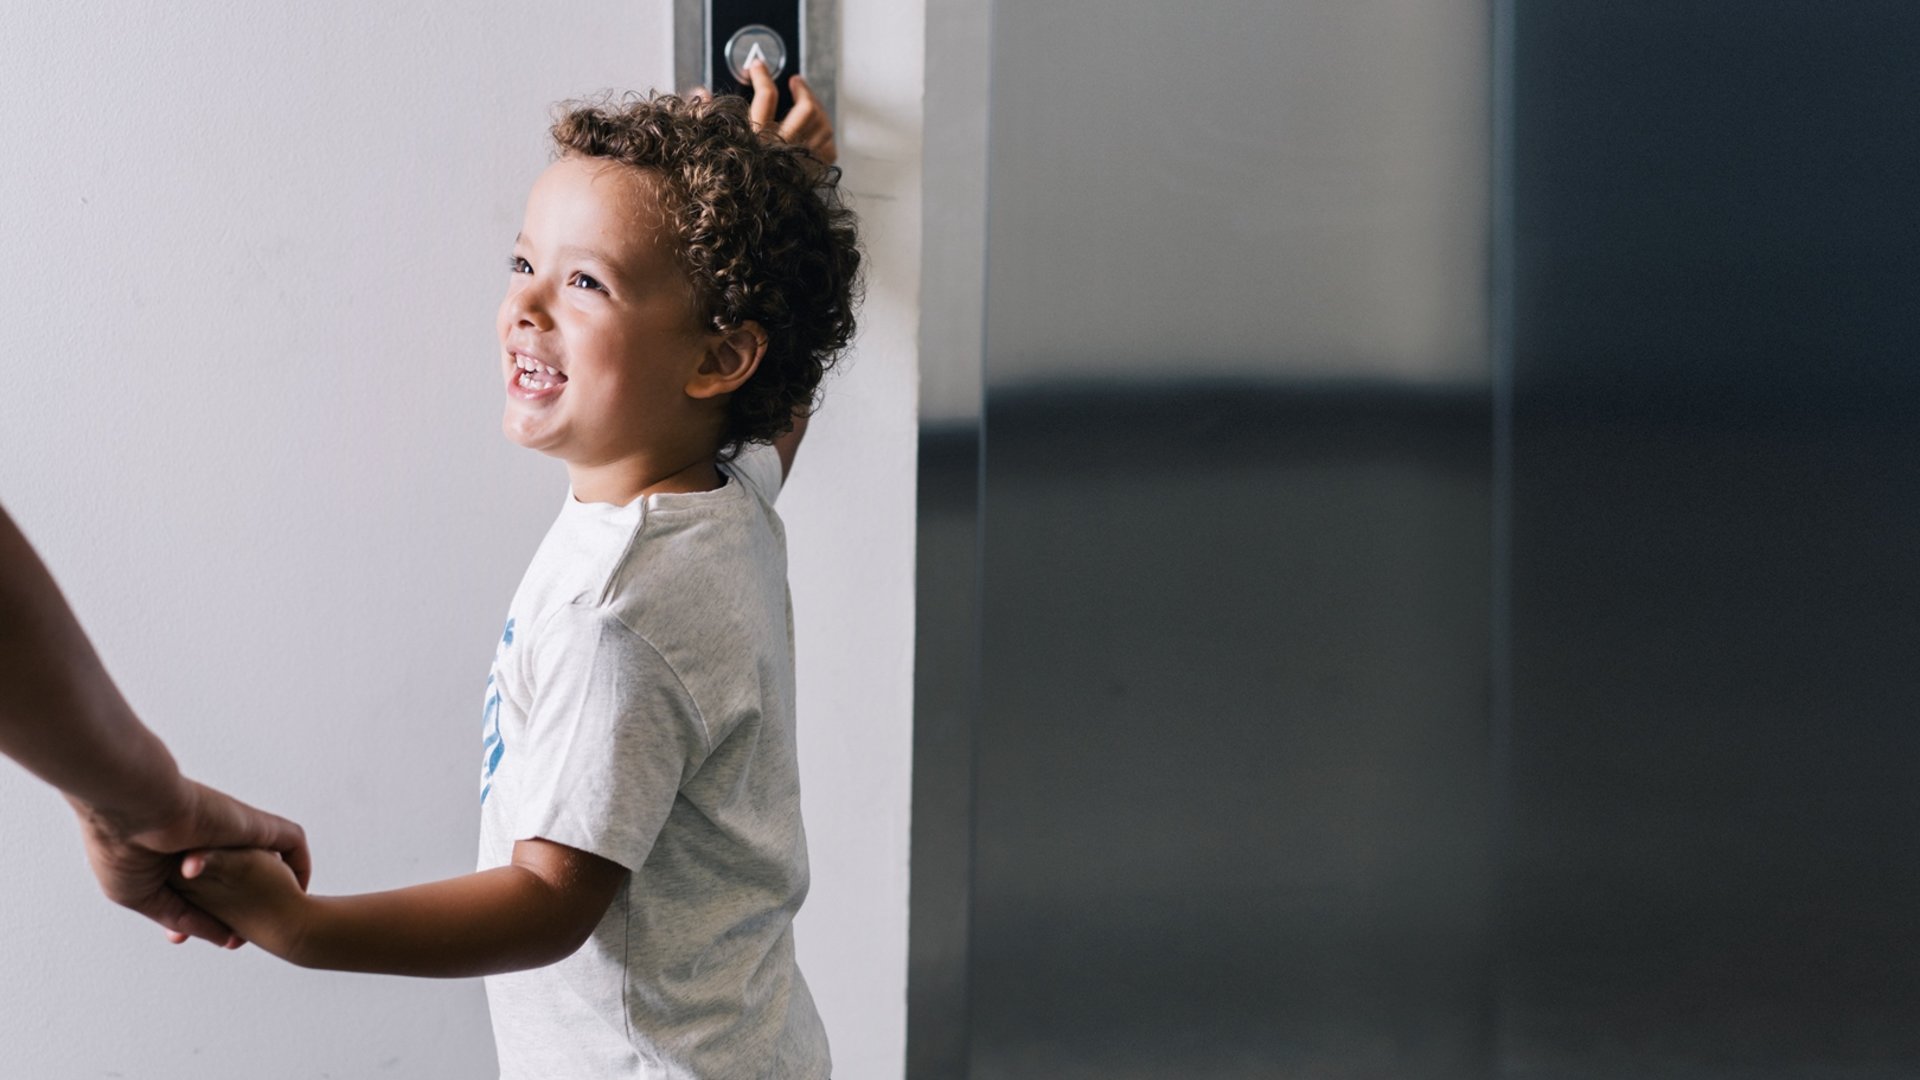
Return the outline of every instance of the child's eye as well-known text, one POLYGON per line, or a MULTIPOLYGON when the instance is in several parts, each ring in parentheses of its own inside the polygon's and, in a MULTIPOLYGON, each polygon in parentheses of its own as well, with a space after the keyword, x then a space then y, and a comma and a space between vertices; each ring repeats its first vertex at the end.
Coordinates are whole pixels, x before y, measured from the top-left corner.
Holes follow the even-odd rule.
POLYGON ((523 257, 515 256, 511 256, 509 262, 510 271, 514 273, 532 273, 532 266, 523 257))
POLYGON ((599 291, 606 292, 606 288, 594 278, 584 273, 576 273, 573 278, 573 282, 581 287, 599 291))

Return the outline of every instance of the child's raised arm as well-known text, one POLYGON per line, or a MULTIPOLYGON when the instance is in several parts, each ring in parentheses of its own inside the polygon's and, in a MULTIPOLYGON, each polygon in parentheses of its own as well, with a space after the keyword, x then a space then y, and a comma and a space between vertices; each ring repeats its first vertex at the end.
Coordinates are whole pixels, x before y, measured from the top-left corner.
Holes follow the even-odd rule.
POLYGON ((793 463, 806 430, 809 418, 805 412, 795 411, 792 429, 775 440, 774 445, 782 464, 783 479, 791 474, 793 463))
POLYGON ((174 887, 261 947, 297 966, 354 972, 431 977, 474 977, 545 966, 569 956, 587 940, 626 878, 627 870, 612 861, 557 843, 537 839, 516 841, 510 865, 432 883, 379 893, 334 897, 307 896, 282 860, 267 851, 222 850, 192 853, 184 859, 174 887))

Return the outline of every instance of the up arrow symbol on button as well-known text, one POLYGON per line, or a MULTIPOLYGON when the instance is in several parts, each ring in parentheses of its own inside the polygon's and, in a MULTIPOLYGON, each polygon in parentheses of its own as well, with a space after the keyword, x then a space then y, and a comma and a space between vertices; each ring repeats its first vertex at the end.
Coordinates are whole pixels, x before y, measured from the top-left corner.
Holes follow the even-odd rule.
POLYGON ((741 28, 728 40, 723 53, 726 65, 736 81, 744 86, 751 80, 747 70, 755 60, 762 63, 771 77, 779 78, 788 64, 788 53, 785 41, 772 29, 760 24, 753 24, 741 28))

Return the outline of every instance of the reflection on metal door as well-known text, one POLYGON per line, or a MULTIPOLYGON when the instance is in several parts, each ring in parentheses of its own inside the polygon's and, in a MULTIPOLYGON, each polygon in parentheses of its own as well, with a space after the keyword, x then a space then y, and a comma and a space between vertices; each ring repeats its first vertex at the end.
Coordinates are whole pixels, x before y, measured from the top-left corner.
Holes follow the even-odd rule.
POLYGON ((1920 456, 1912 440, 1919 257, 1911 207, 1920 165, 1920 13, 1901 5, 1423 2, 1149 4, 1065 0, 994 6, 982 408, 929 423, 924 440, 910 1076, 921 1078, 1891 1076, 1920 1072, 1920 801, 1912 718, 1920 701, 1920 456))

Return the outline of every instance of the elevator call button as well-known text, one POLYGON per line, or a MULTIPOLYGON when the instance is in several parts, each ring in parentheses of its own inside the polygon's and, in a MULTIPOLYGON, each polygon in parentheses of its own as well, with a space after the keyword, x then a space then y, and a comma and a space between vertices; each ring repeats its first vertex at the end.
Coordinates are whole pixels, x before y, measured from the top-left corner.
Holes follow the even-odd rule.
POLYGON ((756 58, 764 63, 769 75, 777 79, 783 74, 787 63, 787 47, 781 36, 771 28, 759 23, 743 27, 734 33, 727 43, 725 53, 731 74, 740 84, 749 84, 748 65, 756 58))

